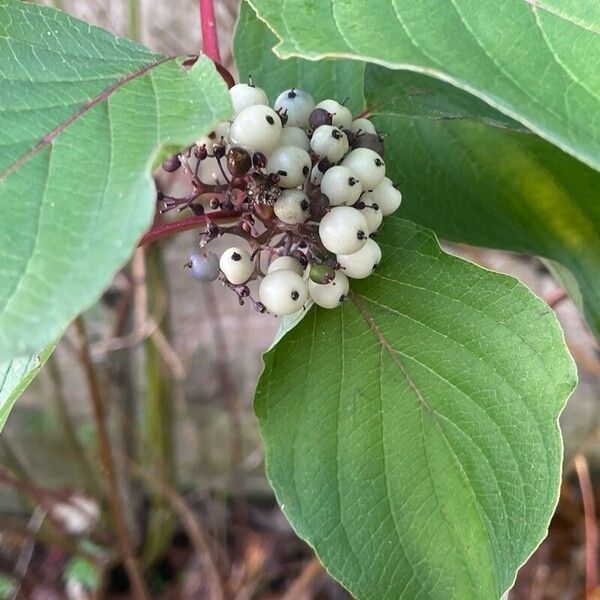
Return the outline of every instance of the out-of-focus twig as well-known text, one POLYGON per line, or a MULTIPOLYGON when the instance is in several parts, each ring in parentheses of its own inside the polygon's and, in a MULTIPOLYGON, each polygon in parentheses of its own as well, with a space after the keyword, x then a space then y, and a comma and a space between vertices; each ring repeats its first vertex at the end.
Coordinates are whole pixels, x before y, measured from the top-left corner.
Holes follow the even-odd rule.
POLYGON ((598 527, 593 489, 586 458, 583 454, 578 454, 574 459, 575 468, 578 478, 582 496, 584 514, 585 532, 586 562, 585 566, 586 580, 586 600, 594 600, 598 591, 598 527))
POLYGON ((87 492, 101 498, 101 489, 96 478, 96 474, 93 469, 88 459, 86 450, 79 440, 70 414, 67 407, 67 403, 64 394, 64 389, 62 377, 55 353, 53 353, 48 360, 46 365, 48 374, 53 388, 53 398, 63 434, 74 458, 78 465, 85 484, 85 488, 87 492))
POLYGON ((112 454, 106 419, 105 409, 100 386, 94 366, 92 362, 83 317, 79 316, 75 321, 79 350, 78 355, 87 381, 97 429, 100 459, 108 485, 108 500, 126 571, 130 579, 134 596, 138 600, 149 600, 149 596, 147 591, 139 564, 135 556, 132 541, 125 521, 123 507, 120 499, 114 459, 112 454))
POLYGON ((316 579, 323 574, 324 570, 321 564, 315 556, 306 564, 299 575, 282 598, 282 600, 302 600, 307 597, 312 588, 316 579))
POLYGON ((207 321, 212 327, 212 337, 215 343, 216 353, 216 373, 226 400, 231 425, 230 444, 230 478, 234 500, 235 521, 238 526, 244 525, 246 521, 245 484, 243 465, 242 429, 239 402, 239 393, 228 366, 232 364, 229 358, 229 351, 225 334, 223 328, 217 299, 211 286, 202 286, 205 299, 205 308, 207 316, 207 321))
POLYGON ((136 465, 132 465, 132 470, 160 494, 168 500, 173 509, 177 513, 191 540, 197 552, 205 562, 207 574, 210 580, 211 600, 224 600, 225 596, 219 571, 207 536, 196 517, 184 498, 172 487, 154 477, 147 471, 136 465))

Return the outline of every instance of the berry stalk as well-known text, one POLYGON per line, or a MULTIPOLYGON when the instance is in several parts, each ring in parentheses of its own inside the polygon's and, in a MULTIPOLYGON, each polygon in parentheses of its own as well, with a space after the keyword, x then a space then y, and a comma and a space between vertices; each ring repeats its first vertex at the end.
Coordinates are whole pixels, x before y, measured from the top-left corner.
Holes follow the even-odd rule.
POLYGON ((140 247, 169 237, 175 234, 199 228, 210 222, 224 220, 239 218, 239 213, 235 211, 214 211, 208 214, 198 215, 192 216, 168 223, 164 223, 154 226, 143 236, 138 244, 140 247))

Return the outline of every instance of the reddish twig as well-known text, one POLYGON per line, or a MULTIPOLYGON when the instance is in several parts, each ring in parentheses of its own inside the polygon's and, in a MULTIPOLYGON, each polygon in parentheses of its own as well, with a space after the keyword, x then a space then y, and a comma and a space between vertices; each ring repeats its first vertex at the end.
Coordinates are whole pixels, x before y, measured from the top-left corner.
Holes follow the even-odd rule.
POLYGON ((199 0, 199 9, 201 25, 203 50, 206 55, 212 60, 220 64, 222 63, 218 41, 218 37, 216 20, 213 0, 199 0))
POLYGON ((586 576, 586 599, 591 600, 596 597, 595 595, 598 585, 598 565, 597 561, 598 543, 598 529, 596 516, 594 495, 587 462, 583 454, 578 454, 575 459, 574 462, 581 490, 583 503, 585 528, 586 564, 585 568, 586 576))
POLYGON ((196 215, 168 223, 156 224, 141 238, 138 246, 143 246, 148 244, 171 236, 178 233, 190 230, 196 229, 212 221, 234 219, 239 217, 239 212, 216 211, 203 215, 196 215))
POLYGON ((558 288, 546 296, 545 299, 546 303, 553 309, 564 300, 568 297, 566 292, 563 288, 558 288))

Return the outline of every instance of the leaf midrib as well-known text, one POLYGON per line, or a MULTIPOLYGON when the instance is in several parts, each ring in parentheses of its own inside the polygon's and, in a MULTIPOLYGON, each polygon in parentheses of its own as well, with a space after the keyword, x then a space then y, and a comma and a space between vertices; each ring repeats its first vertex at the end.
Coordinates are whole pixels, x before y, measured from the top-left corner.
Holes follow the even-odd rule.
POLYGON ((19 169, 38 153, 53 142, 59 135, 75 122, 86 114, 90 110, 99 104, 106 101, 111 95, 133 80, 143 76, 152 70, 169 61, 175 60, 177 57, 164 57, 122 76, 111 85, 85 102, 82 106, 69 117, 62 122, 54 129, 40 139, 36 145, 25 153, 11 164, 6 167, 4 171, 0 172, 0 182, 19 169))
MULTIPOLYGON (((437 421, 438 413, 431 408, 420 389, 400 359, 396 350, 391 345, 362 302, 359 294, 350 290, 349 297, 362 317, 378 340, 380 345, 388 354, 393 362, 400 370, 404 376, 409 386, 413 391, 422 405, 426 409, 437 428, 446 446, 455 460, 464 482, 473 498, 481 524, 485 532, 489 530, 486 524, 487 517, 474 491, 471 483, 458 457, 454 451, 441 427, 437 421)), ((437 497, 434 479, 429 467, 429 459, 426 449, 427 445, 423 427, 423 414, 421 411, 421 429, 426 455, 430 482, 446 526, 449 532, 453 534, 455 528, 448 520, 437 497)), ((474 590, 479 589, 464 555, 461 552, 461 559, 465 567, 474 590)), ((494 563, 492 550, 490 545, 490 560, 494 563)), ((499 588, 498 582, 494 576, 495 589, 499 588)))

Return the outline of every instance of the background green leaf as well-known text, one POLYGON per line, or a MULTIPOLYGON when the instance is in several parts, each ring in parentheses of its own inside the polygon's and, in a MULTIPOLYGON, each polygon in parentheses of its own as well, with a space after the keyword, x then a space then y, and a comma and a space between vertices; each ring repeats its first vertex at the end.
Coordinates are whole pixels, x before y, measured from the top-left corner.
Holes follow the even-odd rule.
POLYGON ((562 444, 556 420, 575 384, 576 374, 553 311, 513 278, 487 271, 441 252, 432 233, 404 220, 388 216, 380 242, 384 257, 375 274, 363 281, 354 281, 352 298, 338 310, 314 309, 265 356, 265 369, 258 386, 255 406, 266 447, 268 475, 283 509, 300 536, 309 541, 329 571, 360 600, 410 598, 496 600, 511 585, 516 571, 544 536, 558 497, 562 444))
POLYGON ((596 169, 600 168, 600 14, 596 0, 560 2, 550 1, 505 0, 501 3, 473 0, 377 0, 367 3, 362 0, 249 0, 282 41, 275 50, 280 57, 298 56, 313 59, 341 57, 373 62, 392 68, 414 71, 441 79, 478 97, 596 169))
POLYGON ((155 207, 153 182, 148 168, 161 145, 184 146, 230 114, 230 101, 225 85, 208 59, 202 58, 189 70, 181 68, 182 59, 164 59, 141 47, 51 9, 12 0, 0 0, 0 240, 0 362, 32 353, 60 334, 73 317, 94 302, 119 267, 129 258, 140 236, 151 222, 155 207))
POLYGON ((287 61, 278 60, 272 52, 276 39, 263 23, 257 19, 254 11, 247 2, 241 1, 240 12, 234 40, 234 50, 240 81, 246 81, 251 75, 256 84, 266 90, 273 103, 280 92, 289 88, 303 86, 315 99, 336 98, 343 100, 348 98, 348 107, 357 112, 364 108, 363 83, 364 66, 361 62, 346 60, 324 60, 318 63, 318 68, 312 63, 297 60, 287 61))
MULTIPOLYGON (((575 276, 579 290, 569 282, 569 291, 582 298, 583 309, 592 330, 600 336, 600 175, 541 139, 479 99, 443 82, 421 74, 356 62, 364 69, 364 92, 366 104, 377 116, 373 119, 386 134, 386 164, 390 175, 399 185, 405 198, 400 214, 432 229, 441 237, 454 241, 539 255, 559 262, 575 276)), ((283 61, 265 51, 277 43, 277 38, 245 5, 236 34, 236 58, 243 66, 242 73, 252 70, 272 98, 284 87, 270 73, 287 73, 289 77, 298 76, 295 84, 312 92, 313 81, 331 80, 328 68, 323 70, 322 63, 293 58, 283 61), (252 28, 252 36, 246 34, 246 28, 252 28)), ((357 74, 344 83, 340 72, 335 89, 321 91, 314 97, 321 99, 328 94, 340 98, 355 90, 357 74)))
POLYGON ((405 217, 432 229, 441 237, 448 240, 538 255, 557 261, 569 269, 577 281, 587 321, 596 335, 600 335, 600 175, 596 172, 534 135, 504 130, 462 120, 451 121, 389 116, 377 116, 373 120, 379 129, 391 133, 386 140, 386 163, 389 175, 403 192, 405 200, 400 212, 405 217))

